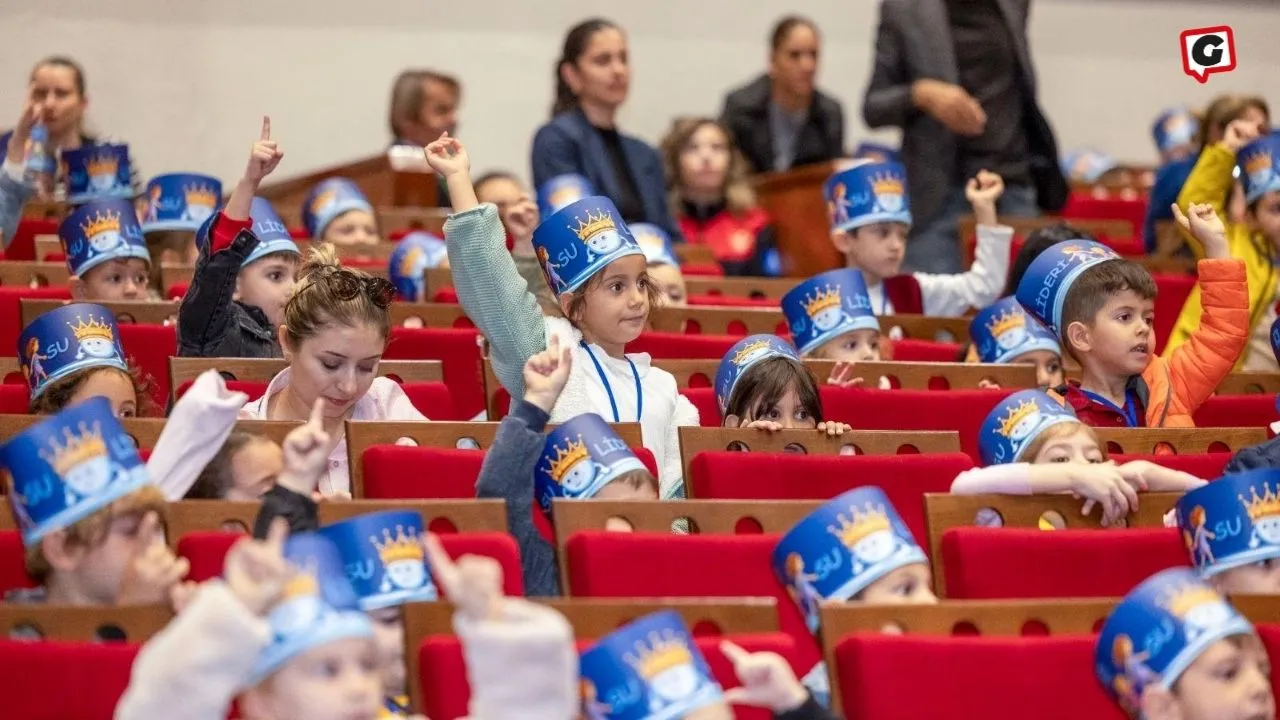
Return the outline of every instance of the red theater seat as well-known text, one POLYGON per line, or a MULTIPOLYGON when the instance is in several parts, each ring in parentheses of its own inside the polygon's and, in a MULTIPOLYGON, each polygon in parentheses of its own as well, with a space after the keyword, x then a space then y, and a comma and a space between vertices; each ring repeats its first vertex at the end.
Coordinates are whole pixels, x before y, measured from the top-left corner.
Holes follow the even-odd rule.
POLYGON ((1251 394, 1249 395, 1216 395, 1208 398, 1195 412, 1193 417, 1196 427, 1258 427, 1269 428, 1270 424, 1280 419, 1274 395, 1251 394))
POLYGON ((1009 390, 884 390, 823 386, 820 390, 826 419, 849 423, 854 429, 874 429, 936 431, 958 430, 962 450, 978 463, 978 433, 983 421, 996 404, 1009 395, 1009 390))
POLYGON ((718 403, 714 390, 709 387, 698 387, 694 388, 680 388, 679 393, 689 400, 699 412, 699 426, 704 427, 719 427, 723 423, 718 403))
POLYGON ((29 406, 29 391, 27 385, 23 384, 6 383, 0 385, 0 414, 27 414, 29 406))
POLYGON ((627 353, 648 353, 655 359, 694 359, 721 358, 742 337, 727 335, 710 335, 655 332, 643 332, 633 341, 627 345, 627 353))
POLYGON ((172 326, 129 323, 122 323, 120 327, 121 343, 126 355, 143 372, 150 377, 152 385, 152 396, 161 411, 167 406, 170 393, 169 358, 177 355, 176 327, 172 326))
POLYGON ((50 287, 32 288, 16 286, 0 286, 0 355, 7 357, 16 357, 18 340, 23 328, 20 302, 21 298, 44 299, 58 299, 69 300, 71 296, 68 289, 64 287, 50 287))
POLYGON ((686 299, 689 306, 738 307, 751 307, 778 308, 781 302, 775 298, 752 298, 737 296, 731 296, 719 294, 707 294, 705 295, 691 295, 686 299))
POLYGON ((1223 473, 1225 466, 1232 456, 1231 452, 1213 452, 1213 453, 1140 455, 1132 454, 1109 454, 1110 459, 1122 464, 1134 460, 1145 460, 1163 466, 1189 473, 1199 478, 1210 480, 1220 477, 1223 473))
POLYGON ((1196 277, 1187 275, 1153 274, 1157 289, 1157 296, 1154 302, 1156 343, 1155 352, 1162 353, 1171 334, 1187 298, 1196 284, 1196 277))
POLYGON ((0 695, 3 699, 3 717, 18 720, 111 720, 115 707, 128 685, 133 662, 139 649, 139 645, 122 643, 98 644, 48 641, 34 642, 0 640, 0 695))
POLYGON ((25 562, 25 552, 20 533, 15 530, 2 530, 0 534, 0 597, 12 589, 37 587, 39 583, 28 575, 25 562))
POLYGON ((403 328, 392 328, 391 338, 383 357, 388 360, 438 360, 442 362, 443 380, 449 389, 455 417, 469 419, 484 411, 485 403, 479 333, 473 329, 403 328))
POLYGON ((962 346, 952 343, 912 339, 902 339, 892 343, 892 360, 900 362, 956 362, 962 346))

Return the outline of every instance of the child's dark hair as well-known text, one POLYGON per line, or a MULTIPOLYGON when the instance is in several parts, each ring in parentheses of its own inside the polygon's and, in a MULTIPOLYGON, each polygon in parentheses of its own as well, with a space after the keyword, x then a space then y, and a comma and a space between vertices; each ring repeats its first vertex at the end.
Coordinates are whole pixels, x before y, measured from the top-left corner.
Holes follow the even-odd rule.
POLYGON ((473 183, 473 187, 476 194, 480 194, 483 186, 491 182, 502 180, 506 180, 523 187, 523 182, 513 173, 505 170, 494 170, 485 173, 478 177, 473 183))
POLYGON ((1118 258, 1102 262, 1084 271, 1068 291, 1063 307, 1060 329, 1063 338, 1062 347, 1079 361, 1066 334, 1067 329, 1073 322, 1093 323, 1097 314, 1113 295, 1126 291, 1132 291, 1145 300, 1152 300, 1157 296, 1158 288, 1149 271, 1141 265, 1132 261, 1118 258))
POLYGON ((565 37, 560 58, 555 63, 555 78, 556 86, 555 99, 551 115, 554 116, 578 107, 578 98, 563 78, 561 71, 564 65, 569 64, 576 65, 586 51, 592 37, 599 32, 610 29, 620 29, 616 23, 602 18, 591 18, 580 23, 571 28, 565 37))
POLYGON ((1034 231, 1027 236, 1018 254, 1011 265, 1005 288, 999 297, 1008 297, 1016 294, 1017 287, 1030 264, 1042 253, 1050 247, 1058 243, 1070 240, 1097 240, 1091 233, 1065 223, 1057 223, 1034 231))
MULTIPOLYGON (((600 285, 604 281, 605 273, 603 269, 591 276, 578 290, 571 292, 566 317, 576 326, 580 323, 581 314, 584 310, 588 291, 600 285)), ((645 289, 650 310, 661 305, 664 301, 665 295, 656 284, 648 280, 647 272, 641 276, 645 281, 645 289)))
POLYGON ((801 406, 819 423, 824 422, 817 380, 807 366, 784 357, 773 357, 761 361, 749 368, 738 380, 730 398, 724 416, 734 415, 743 422, 759 418, 778 403, 788 390, 795 388, 801 406))
POLYGON ((72 398, 92 375, 101 372, 112 372, 124 374, 133 385, 136 396, 137 417, 156 417, 162 415, 161 410, 153 398, 153 381, 150 375, 144 372, 130 360, 126 372, 114 367, 91 367, 55 381, 47 385, 42 393, 30 401, 28 412, 34 415, 52 415, 67 407, 72 398))
POLYGON ((220 500, 225 498, 234 483, 232 464, 235 455, 251 444, 257 442, 271 442, 268 438, 252 433, 241 431, 232 431, 220 449, 204 468, 184 497, 185 500, 220 500))

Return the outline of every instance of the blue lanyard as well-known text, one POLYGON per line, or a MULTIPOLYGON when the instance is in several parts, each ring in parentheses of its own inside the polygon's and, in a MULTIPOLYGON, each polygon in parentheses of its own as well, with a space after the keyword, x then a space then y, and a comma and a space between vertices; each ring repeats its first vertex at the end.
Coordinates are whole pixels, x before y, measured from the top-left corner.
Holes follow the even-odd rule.
MULTIPOLYGON (((617 423, 621 422, 615 397, 608 379, 601 365, 588 345, 583 339, 580 344, 586 351, 592 360, 609 399, 613 416, 613 422, 617 423)), ((641 381, 636 367, 633 361, 627 356, 627 361, 631 368, 635 382, 637 402, 637 422, 641 422, 643 413, 643 393, 641 381)))
POLYGON ((1137 409, 1136 402, 1133 393, 1126 390, 1125 395, 1125 402, 1123 407, 1117 405, 1105 397, 1091 391, 1085 390, 1083 392, 1098 402, 1116 411, 1124 416, 1128 427, 1141 427, 1138 422, 1137 409))

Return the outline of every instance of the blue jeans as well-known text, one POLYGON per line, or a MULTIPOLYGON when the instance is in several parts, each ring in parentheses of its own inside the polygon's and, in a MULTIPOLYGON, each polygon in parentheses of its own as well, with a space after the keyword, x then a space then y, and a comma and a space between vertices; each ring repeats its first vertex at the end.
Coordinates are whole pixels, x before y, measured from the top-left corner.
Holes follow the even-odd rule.
MULTIPOLYGON (((951 194, 941 210, 925 222, 915 225, 909 238, 904 259, 904 272, 920 272, 940 274, 952 274, 964 272, 958 240, 958 221, 961 216, 971 214, 972 210, 964 195, 964 187, 957 187, 951 194)), ((997 203, 997 215, 1015 217, 1036 217, 1040 215, 1034 187, 1027 185, 1007 186, 997 203)))

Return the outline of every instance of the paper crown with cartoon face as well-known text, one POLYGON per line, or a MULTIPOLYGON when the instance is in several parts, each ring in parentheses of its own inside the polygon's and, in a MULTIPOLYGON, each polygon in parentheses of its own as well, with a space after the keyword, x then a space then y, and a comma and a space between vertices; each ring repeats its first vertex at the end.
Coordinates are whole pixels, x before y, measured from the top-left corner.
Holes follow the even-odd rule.
POLYGON ((715 392, 721 412, 725 412, 733 398, 733 393, 744 374, 761 361, 769 358, 780 357, 786 358, 799 364, 803 362, 796 350, 792 345, 778 336, 766 334, 758 334, 746 337, 736 343, 723 357, 719 364, 715 379, 715 392))
POLYGON ((670 265, 678 267, 679 263, 670 237, 661 227, 648 223, 635 223, 630 225, 633 236, 643 252, 649 265, 670 265))
POLYGON ((553 177, 542 184, 537 191, 537 201, 542 219, 546 218, 570 204, 597 194, 592 184, 586 177, 576 174, 565 174, 553 177))
POLYGON ((61 157, 67 184, 67 202, 78 205, 94 200, 113 198, 130 198, 134 195, 131 183, 131 169, 128 144, 104 144, 63 151, 61 157))
POLYGON ((1099 242, 1081 239, 1059 242, 1046 249, 1031 262, 1018 285, 1015 296, 1020 304, 1048 327, 1057 337, 1061 338, 1063 330, 1061 326, 1062 312, 1071 287, 1085 272, 1101 263, 1121 258, 1115 251, 1099 242))
POLYGON ((1006 297, 985 308, 976 314, 970 323, 970 336, 982 363, 1006 364, 1029 352, 1044 350, 1060 355, 1061 350, 1056 336, 1036 318, 1030 315, 1014 297, 1006 297))
POLYGON ((286 585, 281 598, 267 616, 271 639, 259 654, 246 683, 245 688, 256 686, 297 655, 332 642, 353 638, 373 638, 373 626, 367 614, 360 608, 359 599, 348 578, 341 554, 332 540, 316 531, 290 536, 284 545, 284 557, 298 569, 295 577, 286 585))
POLYGON ((20 367, 33 399, 42 394, 50 384, 84 370, 92 368, 109 367, 129 372, 120 340, 119 329, 113 313, 103 306, 87 303, 74 303, 55 308, 44 313, 28 324, 19 337, 17 351, 20 367))
POLYGON ((676 720, 697 709, 723 701, 723 693, 682 618, 676 611, 664 610, 645 616, 607 635, 580 655, 580 669, 585 717, 613 720, 676 720))
POLYGON ((410 302, 423 302, 426 288, 424 274, 427 269, 437 267, 448 257, 444 239, 432 233, 424 231, 415 231, 404 236, 396 245, 389 257, 388 278, 396 289, 400 299, 410 302))
POLYGON ((347 178, 337 177, 321 181, 311 188, 303 202, 302 211, 303 224, 312 238, 320 239, 331 222, 344 213, 354 210, 358 210, 373 214, 373 208, 363 193, 355 183, 347 178))
POLYGON ((1027 447, 1049 427, 1066 422, 1079 423, 1078 419, 1072 409, 1041 390, 1017 391, 995 406, 985 419, 980 429, 979 448, 984 465, 1008 464, 1020 461, 1027 447))
POLYGON ((602 196, 591 196, 571 203, 551 214, 545 215, 533 234, 532 241, 549 286, 556 295, 577 290, 592 276, 614 261, 626 256, 643 254, 632 233, 612 201, 602 196))
POLYGON ((1072 151, 1063 156, 1061 167, 1063 174, 1071 181, 1083 183, 1095 183, 1107 172, 1119 166, 1114 158, 1107 154, 1095 149, 1086 148, 1072 151))
MULTIPOLYGON (((260 197, 253 197, 250 209, 251 231, 259 242, 242 263, 242 268, 268 255, 281 252, 297 255, 301 254, 288 229, 269 201, 260 197)), ((216 214, 206 220, 197 231, 196 238, 197 246, 204 250, 209 245, 213 224, 217 216, 216 214)))
POLYGON ((782 311, 787 320, 790 332, 801 355, 808 355, 823 345, 847 333, 859 330, 879 330, 879 322, 874 313, 862 273, 854 269, 837 269, 818 274, 801 283, 784 295, 781 301, 782 311))
POLYGON ((1280 168, 1277 164, 1280 159, 1280 135, 1272 133, 1256 139, 1241 149, 1237 156, 1237 160, 1240 171, 1239 175, 1244 185, 1247 203, 1252 204, 1265 194, 1272 191, 1280 191, 1280 168))
POLYGON ((625 473, 645 469, 644 465, 601 416, 593 413, 587 413, 576 416, 548 433, 542 454, 534 472, 535 493, 542 509, 549 514, 554 498, 586 499, 595 495, 604 487, 625 473))
POLYGON ((88 202, 70 213, 60 224, 58 233, 64 249, 69 273, 80 276, 108 260, 138 258, 150 264, 151 260, 133 204, 129 200, 107 199, 88 202))
POLYGON ((1143 581, 1116 606, 1104 623, 1095 650, 1095 672, 1104 689, 1127 711, 1138 712, 1144 689, 1153 686, 1169 689, 1203 651, 1220 640, 1236 635, 1253 633, 1253 627, 1225 599, 1187 568, 1172 568, 1160 572, 1143 581))
POLYGON ((1199 120, 1185 105, 1165 110, 1155 120, 1152 127, 1152 135, 1158 150, 1162 153, 1166 153, 1179 147, 1193 143, 1196 135, 1199 131, 1199 120))
POLYGON ((857 159, 864 159, 881 162, 901 163, 901 152, 897 149, 880 143, 869 141, 864 141, 857 146, 851 157, 857 159))
POLYGON ((194 232, 217 211, 221 203, 222 185, 218 179, 204 175, 183 173, 162 175, 151 179, 146 188, 146 214, 141 223, 143 232, 180 230, 194 232))
POLYGON ((925 555, 883 491, 879 487, 867 486, 849 491, 823 504, 785 533, 773 550, 771 563, 776 576, 800 608, 811 631, 818 630, 818 605, 825 600, 848 600, 894 570, 911 564, 928 562, 925 555))
POLYGON ((57 414, 25 429, 0 447, 0 466, 9 471, 13 480, 12 509, 25 545, 31 546, 50 533, 64 529, 149 484, 149 476, 132 440, 115 417, 109 400, 104 397, 95 397, 70 406, 57 414))
POLYGON ((1265 560, 1280 558, 1280 469, 1265 468, 1227 475, 1183 495, 1176 504, 1177 520, 1193 564, 1205 578, 1230 569, 1265 560))
POLYGON ((865 161, 836 172, 825 182, 823 191, 828 210, 830 225, 833 230, 850 231, 869 224, 884 222, 912 223, 905 168, 896 162, 865 161))
POLYGON ((415 602, 437 600, 438 592, 428 566, 422 540, 424 534, 422 517, 416 512, 394 510, 364 514, 325 526, 319 532, 334 543, 338 550, 349 581, 358 597, 361 609, 369 611, 415 602))

